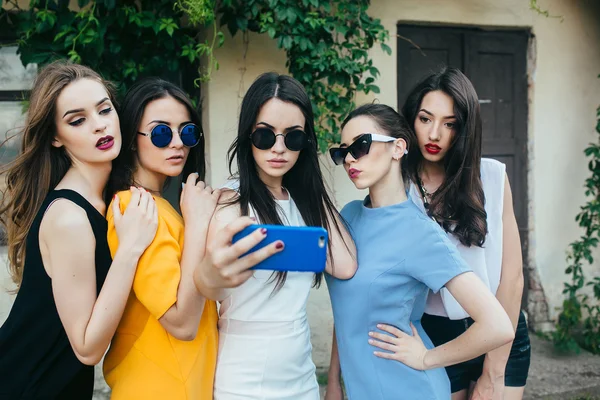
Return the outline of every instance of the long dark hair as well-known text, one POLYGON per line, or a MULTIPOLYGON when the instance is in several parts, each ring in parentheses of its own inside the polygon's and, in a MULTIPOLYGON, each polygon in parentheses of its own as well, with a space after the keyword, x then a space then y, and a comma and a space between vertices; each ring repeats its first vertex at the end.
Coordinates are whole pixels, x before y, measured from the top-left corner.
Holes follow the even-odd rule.
MULTIPOLYGON (((238 135, 230 147, 228 153, 229 170, 233 175, 233 165, 236 159, 239 181, 239 196, 234 199, 233 203, 239 203, 242 215, 249 215, 250 206, 254 210, 259 221, 266 224, 282 224, 273 195, 259 177, 253 156, 250 135, 261 107, 268 101, 274 98, 296 105, 301 111, 305 118, 304 130, 310 141, 309 146, 302 150, 296 163, 283 177, 283 184, 296 204, 305 223, 309 226, 321 226, 330 232, 329 216, 334 221, 343 221, 327 192, 319 164, 313 112, 310 100, 303 86, 296 80, 291 77, 271 72, 259 76, 248 90, 242 102, 238 128, 238 135)), ((287 272, 277 272, 276 290, 284 286, 287 272)), ((316 275, 314 285, 318 286, 322 278, 322 272, 316 275)), ((334 227, 340 235, 341 227, 335 222, 334 227)), ((329 254, 331 258, 331 240, 329 246, 329 254)))
MULTIPOLYGON (((152 101, 167 97, 172 97, 186 107, 192 122, 200 127, 201 123, 200 116, 183 90, 174 84, 159 78, 154 77, 145 79, 132 86, 126 94, 119 111, 123 148, 114 162, 112 171, 106 191, 105 199, 108 203, 116 192, 126 190, 134 184, 133 177, 135 170, 135 146, 137 134, 146 106, 152 101)), ((205 158, 204 154, 205 144, 203 135, 198 145, 191 148, 183 171, 183 180, 192 172, 198 172, 200 181, 205 179, 205 158)))
MULTIPOLYGON (((444 182, 432 196, 428 212, 446 231, 452 233, 466 246, 476 245, 482 247, 487 233, 487 215, 484 207, 485 201, 480 175, 482 136, 482 124, 477 93, 468 78, 458 68, 444 67, 439 71, 428 76, 418 84, 409 94, 402 109, 403 113, 414 131, 414 125, 424 97, 428 92, 441 91, 452 97, 454 104, 454 112, 456 119, 456 135, 451 147, 444 158, 445 176, 444 182)), ((409 172, 416 185, 420 182, 419 174, 423 157, 418 145, 409 151, 408 160, 409 172)))
MULTIPOLYGON (((403 139, 406 143, 406 148, 409 149, 413 146, 414 136, 408 123, 405 118, 388 105, 371 103, 362 105, 355 109, 346 117, 341 126, 342 130, 350 120, 360 116, 367 116, 371 118, 383 132, 382 133, 397 139, 403 139)), ((409 176, 407 157, 403 156, 400 165, 403 181, 404 180, 405 185, 408 181, 409 176)))
MULTIPOLYGON (((32 87, 26 121, 22 133, 21 151, 15 160, 0 171, 6 180, 6 187, 2 194, 0 202, 0 220, 6 227, 8 239, 8 249, 9 269, 13 281, 17 286, 21 284, 25 259, 26 239, 34 219, 48 193, 62 180, 72 163, 64 147, 54 147, 52 143, 57 133, 55 120, 57 100, 65 86, 82 79, 90 79, 101 83, 105 88, 112 103, 116 106, 113 85, 102 79, 100 75, 88 67, 61 60, 49 64, 40 71, 32 87)), ((9 146, 8 140, 1 145, 9 146)))

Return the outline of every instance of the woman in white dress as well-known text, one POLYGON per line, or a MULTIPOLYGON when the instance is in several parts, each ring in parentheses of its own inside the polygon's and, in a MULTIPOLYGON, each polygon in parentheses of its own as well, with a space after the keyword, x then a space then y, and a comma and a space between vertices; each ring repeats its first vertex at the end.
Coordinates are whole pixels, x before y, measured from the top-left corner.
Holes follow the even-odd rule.
MULTIPOLYGON (((210 227, 207 260, 198 267, 196 275, 196 286, 206 297, 220 301, 219 347, 214 394, 216 400, 254 399, 301 400, 319 400, 319 392, 311 352, 310 333, 306 315, 306 304, 311 286, 319 284, 323 274, 295 272, 250 271, 227 254, 219 237, 229 237, 227 225, 243 216, 249 216, 264 224, 280 224, 292 226, 320 226, 328 230, 330 237, 326 272, 340 279, 350 279, 356 271, 356 250, 341 218, 327 192, 319 166, 313 113, 309 98, 301 84, 289 76, 268 73, 260 76, 251 86, 243 99, 237 137, 228 151, 230 170, 236 160, 238 169, 237 179, 226 184, 233 190, 223 195, 210 227)), ((266 232, 257 230, 247 242, 240 241, 230 248, 250 246, 249 241, 264 238, 266 232)), ((278 242, 264 252, 281 251, 286 244, 278 242)), ((257 251, 256 257, 265 257, 257 251)))

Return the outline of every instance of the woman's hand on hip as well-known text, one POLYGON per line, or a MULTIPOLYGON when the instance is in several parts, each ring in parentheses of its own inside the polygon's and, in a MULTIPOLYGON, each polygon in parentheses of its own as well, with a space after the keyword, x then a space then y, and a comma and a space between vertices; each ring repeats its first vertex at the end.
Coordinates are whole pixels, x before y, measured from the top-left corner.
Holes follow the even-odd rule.
POLYGON ((415 327, 411 322, 411 326, 413 335, 408 335, 397 328, 386 324, 378 324, 377 328, 390 334, 375 332, 369 332, 369 343, 374 346, 387 352, 375 351, 374 355, 381 358, 399 361, 412 368, 418 370, 426 370, 425 357, 428 351, 419 335, 415 327))

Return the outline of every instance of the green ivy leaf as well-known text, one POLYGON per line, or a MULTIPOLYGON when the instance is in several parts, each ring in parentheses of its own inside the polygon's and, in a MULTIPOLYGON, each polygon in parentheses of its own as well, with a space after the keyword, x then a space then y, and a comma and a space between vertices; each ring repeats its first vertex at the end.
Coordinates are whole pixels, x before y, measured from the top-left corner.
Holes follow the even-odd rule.
POLYGON ((75 50, 71 50, 67 54, 70 60, 75 63, 81 63, 81 56, 75 50))
POLYGON ((384 43, 381 43, 381 47, 384 52, 389 55, 393 54, 392 53, 392 49, 389 46, 384 43))
POLYGON ((236 19, 236 24, 239 30, 240 30, 243 32, 247 30, 248 26, 248 22, 246 19, 239 17, 237 18, 236 19))

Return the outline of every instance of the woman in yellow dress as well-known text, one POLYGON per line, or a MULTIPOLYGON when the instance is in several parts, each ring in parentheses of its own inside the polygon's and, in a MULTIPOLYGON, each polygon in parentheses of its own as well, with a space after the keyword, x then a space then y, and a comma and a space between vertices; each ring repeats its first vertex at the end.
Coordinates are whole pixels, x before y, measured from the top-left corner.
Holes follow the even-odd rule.
MULTIPOLYGON (((158 211, 158 229, 154 240, 140 258, 128 302, 104 363, 105 378, 112 390, 112 398, 129 400, 142 399, 212 399, 214 377, 218 345, 217 328, 217 309, 214 301, 206 300, 197 290, 193 281, 193 271, 203 258, 209 222, 216 206, 219 194, 201 181, 204 176, 204 140, 199 117, 185 93, 173 84, 153 77, 137 84, 127 93, 121 108, 121 128, 123 136, 123 148, 115 163, 107 194, 118 197, 122 210, 131 201, 129 186, 141 187, 153 194, 158 211), (181 215, 160 195, 170 177, 178 177, 182 172, 186 181, 180 200, 181 215)), ((108 242, 112 254, 117 250, 118 243, 113 214, 108 211, 108 242)))

